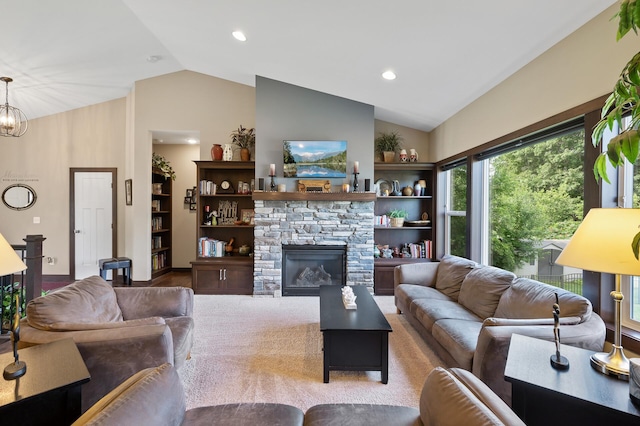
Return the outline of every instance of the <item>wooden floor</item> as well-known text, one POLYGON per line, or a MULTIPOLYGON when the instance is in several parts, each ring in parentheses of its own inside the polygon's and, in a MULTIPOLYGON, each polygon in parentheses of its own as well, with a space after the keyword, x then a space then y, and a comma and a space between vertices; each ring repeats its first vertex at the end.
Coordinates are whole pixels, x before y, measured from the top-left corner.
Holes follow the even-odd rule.
POLYGON ((192 286, 191 271, 187 271, 181 272, 174 271, 160 276, 152 280, 151 285, 153 287, 176 287, 178 286, 191 288, 192 286))

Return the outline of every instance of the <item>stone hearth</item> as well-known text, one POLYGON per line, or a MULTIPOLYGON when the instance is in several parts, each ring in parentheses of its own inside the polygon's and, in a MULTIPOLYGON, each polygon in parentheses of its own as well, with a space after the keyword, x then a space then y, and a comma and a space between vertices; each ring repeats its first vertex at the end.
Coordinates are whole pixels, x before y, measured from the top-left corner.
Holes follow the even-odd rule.
POLYGON ((373 230, 374 202, 370 201, 281 201, 255 200, 254 257, 254 295, 269 295, 280 296, 282 287, 282 245, 307 245, 346 246, 347 259, 346 264, 346 285, 365 285, 373 292, 373 282, 374 260, 373 256, 374 234, 373 230))

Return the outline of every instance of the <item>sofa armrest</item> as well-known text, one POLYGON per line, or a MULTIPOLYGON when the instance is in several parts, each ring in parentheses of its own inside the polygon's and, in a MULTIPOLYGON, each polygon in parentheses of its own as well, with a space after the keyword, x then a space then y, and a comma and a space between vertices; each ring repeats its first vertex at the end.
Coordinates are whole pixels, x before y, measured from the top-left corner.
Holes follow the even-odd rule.
MULTIPOLYGON (((511 385, 504 380, 504 371, 508 354, 509 346, 512 334, 519 334, 550 341, 554 341, 553 321, 548 325, 519 325, 483 326, 479 335, 473 361, 472 372, 484 382, 507 403, 511 404, 511 385)), ((606 329, 603 321, 597 314, 592 313, 588 320, 574 325, 561 325, 561 343, 600 352, 604 344, 606 329)))
POLYGON ((28 321, 22 320, 20 330, 20 347, 32 346, 66 338, 73 338, 79 350, 91 376, 91 380, 82 387, 82 412, 133 374, 145 368, 153 367, 166 363, 174 364, 174 353, 172 336, 170 328, 166 324, 150 325, 93 331, 73 331, 63 332, 38 330, 28 325, 28 321))
POLYGON ((165 318, 183 316, 193 316, 193 302, 194 294, 192 289, 183 287, 114 287, 118 303, 123 315, 123 319, 127 320, 157 316, 165 318))
POLYGON ((397 265, 394 269, 394 288, 401 284, 412 284, 432 287, 435 286, 437 270, 439 262, 426 262, 424 263, 417 263, 397 265))

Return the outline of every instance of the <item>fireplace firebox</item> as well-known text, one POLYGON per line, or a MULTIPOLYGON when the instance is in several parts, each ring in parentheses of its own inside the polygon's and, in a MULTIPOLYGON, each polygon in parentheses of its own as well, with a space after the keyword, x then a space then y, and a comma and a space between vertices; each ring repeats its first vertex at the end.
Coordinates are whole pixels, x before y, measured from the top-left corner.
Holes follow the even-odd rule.
POLYGON ((346 246, 291 245, 282 245, 282 296, 308 296, 319 295, 319 285, 346 285, 346 246))

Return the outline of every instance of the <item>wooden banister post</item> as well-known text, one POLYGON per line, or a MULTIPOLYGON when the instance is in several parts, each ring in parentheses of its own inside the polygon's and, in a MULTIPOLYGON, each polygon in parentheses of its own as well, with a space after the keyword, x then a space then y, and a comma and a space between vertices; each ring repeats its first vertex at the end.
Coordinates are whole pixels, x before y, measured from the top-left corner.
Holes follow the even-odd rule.
POLYGON ((43 255, 42 246, 43 241, 47 239, 40 235, 28 235, 23 239, 26 243, 26 250, 25 263, 27 266, 25 277, 25 304, 36 297, 42 296, 42 261, 43 255))

